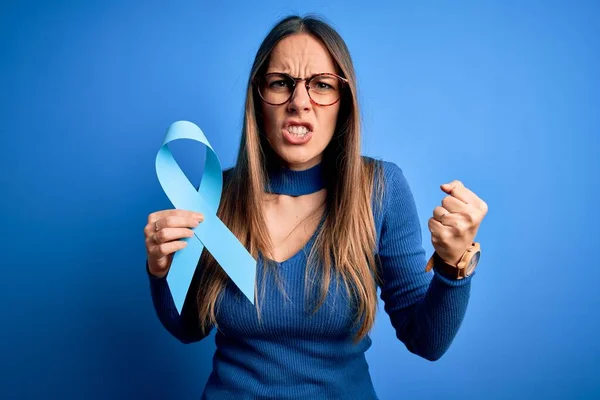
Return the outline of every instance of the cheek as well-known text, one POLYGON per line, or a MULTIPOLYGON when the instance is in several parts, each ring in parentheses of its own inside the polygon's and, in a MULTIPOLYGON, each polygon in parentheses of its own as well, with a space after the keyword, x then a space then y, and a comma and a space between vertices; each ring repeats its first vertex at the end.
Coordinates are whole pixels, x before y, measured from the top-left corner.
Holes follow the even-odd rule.
POLYGON ((324 135, 328 140, 332 137, 335 130, 339 110, 339 106, 334 105, 327 109, 323 109, 322 115, 318 118, 319 120, 320 127, 324 135))
POLYGON ((262 123, 264 127, 265 134, 268 136, 272 136, 277 132, 275 132, 278 125, 278 113, 276 108, 263 105, 262 108, 262 123))

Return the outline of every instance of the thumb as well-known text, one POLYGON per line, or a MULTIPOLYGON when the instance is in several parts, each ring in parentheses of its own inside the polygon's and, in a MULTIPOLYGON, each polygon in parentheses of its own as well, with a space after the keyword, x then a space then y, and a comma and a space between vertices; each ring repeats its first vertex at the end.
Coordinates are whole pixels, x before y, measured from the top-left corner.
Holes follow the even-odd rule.
POLYGON ((451 192, 454 187, 455 186, 451 183, 445 183, 440 186, 440 187, 444 192, 449 193, 451 192))

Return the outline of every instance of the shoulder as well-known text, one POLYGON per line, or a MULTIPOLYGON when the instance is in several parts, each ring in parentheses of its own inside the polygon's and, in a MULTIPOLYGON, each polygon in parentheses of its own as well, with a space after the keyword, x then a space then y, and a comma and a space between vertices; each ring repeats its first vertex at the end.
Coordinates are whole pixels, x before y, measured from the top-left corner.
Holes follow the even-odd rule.
POLYGON ((372 170, 373 176, 373 182, 375 186, 382 185, 383 193, 389 195, 390 191, 400 188, 407 189, 408 184, 403 171, 396 163, 367 156, 362 156, 363 165, 368 166, 373 165, 368 169, 372 170))
POLYGON ((376 168, 381 168, 383 172, 384 172, 386 176, 391 176, 402 172, 401 168, 397 164, 393 162, 375 158, 373 157, 363 155, 362 158, 363 165, 372 165, 376 168))
POLYGON ((363 163, 373 165, 373 187, 372 204, 374 213, 380 217, 404 210, 409 210, 413 208, 414 198, 409 184, 402 168, 394 162, 363 156, 363 163))

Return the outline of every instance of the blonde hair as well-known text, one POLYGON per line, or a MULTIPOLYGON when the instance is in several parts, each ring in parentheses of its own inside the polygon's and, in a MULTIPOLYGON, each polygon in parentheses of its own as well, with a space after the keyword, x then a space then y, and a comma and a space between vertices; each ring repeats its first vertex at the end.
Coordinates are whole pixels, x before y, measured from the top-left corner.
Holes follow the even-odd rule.
MULTIPOLYGON (((312 292, 307 282, 321 282, 320 295, 315 304, 314 313, 324 303, 334 273, 340 277, 356 311, 354 328, 358 328, 353 341, 358 342, 372 329, 377 309, 377 285, 379 281, 376 265, 376 234, 371 202, 374 190, 380 205, 382 196, 382 185, 374 185, 375 181, 382 183, 382 166, 373 159, 360 156, 360 114, 357 100, 355 72, 349 52, 343 40, 335 30, 318 18, 290 16, 277 23, 267 35, 256 54, 247 86, 244 121, 239 151, 235 167, 228 171, 218 212, 220 218, 256 259, 260 253, 271 256, 271 246, 262 208, 268 176, 267 168, 272 152, 261 131, 260 102, 252 81, 268 67, 269 55, 280 40, 292 34, 305 33, 312 35, 323 43, 336 63, 340 74, 349 80, 348 89, 341 101, 336 130, 330 143, 324 152, 322 164, 326 173, 327 191, 323 224, 316 237, 307 262, 305 295, 312 292), (381 179, 374 179, 377 173, 381 179)), ((217 326, 216 313, 219 298, 229 279, 208 251, 204 251, 197 267, 201 269, 197 299, 200 325, 205 334, 212 324, 217 326)), ((257 286, 255 303, 260 321, 260 297, 264 297, 264 284, 260 295, 257 286)), ((263 279, 269 270, 277 274, 276 267, 265 261, 263 279)))

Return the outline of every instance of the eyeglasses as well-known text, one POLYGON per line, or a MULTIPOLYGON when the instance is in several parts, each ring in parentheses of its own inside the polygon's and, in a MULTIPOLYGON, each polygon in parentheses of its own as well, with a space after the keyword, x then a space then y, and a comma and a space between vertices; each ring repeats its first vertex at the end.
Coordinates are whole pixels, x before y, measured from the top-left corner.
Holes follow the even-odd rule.
POLYGON ((258 92, 263 101, 271 105, 281 105, 289 101, 292 97, 294 93, 298 82, 306 81, 305 86, 311 101, 320 106, 329 106, 338 102, 341 97, 342 90, 348 85, 348 80, 333 73, 322 73, 316 74, 308 78, 296 78, 284 73, 275 72, 277 73, 269 73, 255 80, 257 86, 258 92))

